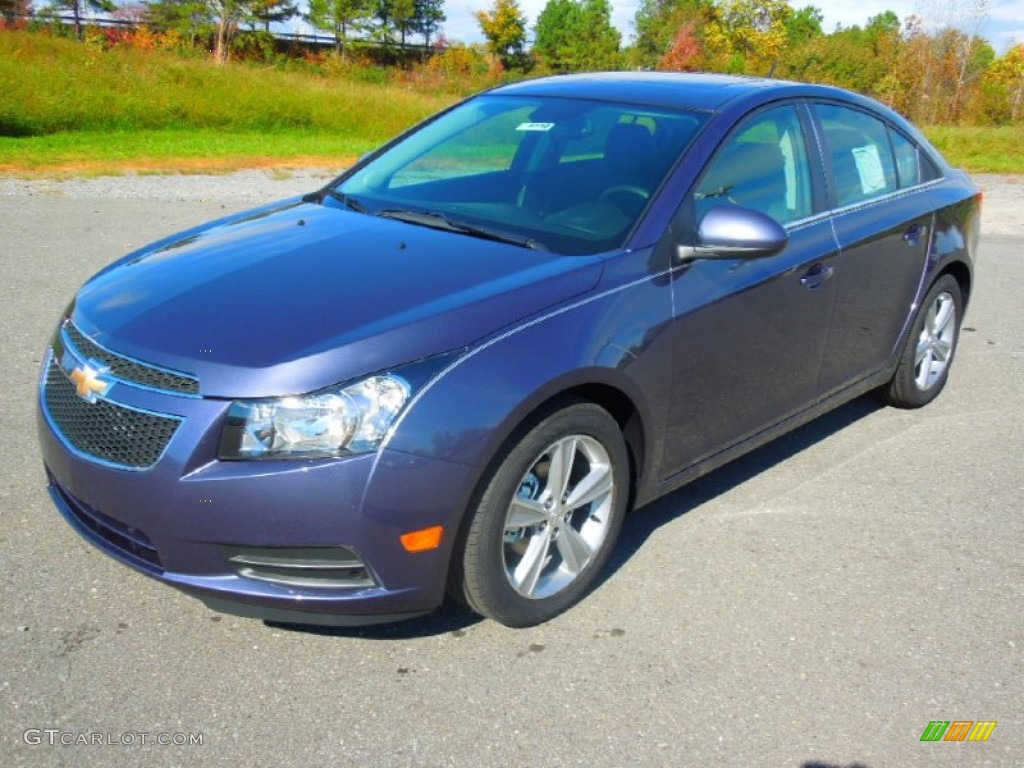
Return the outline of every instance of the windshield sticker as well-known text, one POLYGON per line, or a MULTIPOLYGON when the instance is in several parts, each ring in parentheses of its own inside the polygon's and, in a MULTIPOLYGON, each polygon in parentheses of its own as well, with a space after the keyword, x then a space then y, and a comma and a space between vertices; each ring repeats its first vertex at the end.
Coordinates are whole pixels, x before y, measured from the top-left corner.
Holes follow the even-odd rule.
POLYGON ((554 123, 540 122, 526 122, 518 125, 516 129, 518 131, 533 131, 546 132, 551 130, 555 125, 554 123))
POLYGON ((867 195, 885 191, 886 186, 883 168, 877 146, 872 144, 851 149, 860 178, 862 192, 867 195))

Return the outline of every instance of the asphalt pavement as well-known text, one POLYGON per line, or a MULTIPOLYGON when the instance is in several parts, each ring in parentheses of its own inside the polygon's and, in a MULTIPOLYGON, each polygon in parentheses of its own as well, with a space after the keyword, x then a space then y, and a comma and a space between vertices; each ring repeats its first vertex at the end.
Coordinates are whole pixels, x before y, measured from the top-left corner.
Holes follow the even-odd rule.
POLYGON ((889 410, 863 398, 630 516, 611 569, 597 590, 571 612, 541 627, 514 631, 450 607, 421 620, 370 629, 308 631, 221 615, 112 561, 79 538, 60 518, 47 497, 35 438, 34 401, 39 362, 60 311, 80 283, 106 262, 150 240, 241 206, 241 201, 208 196, 73 198, 46 193, 0 196, 0 325, 3 329, 0 421, 0 766, 498 766, 729 766, 785 768, 1024 766, 1024 569, 1021 554, 1024 541, 1024 315, 1020 236, 984 236, 976 284, 948 389, 933 405, 918 411, 889 410), (933 721, 997 721, 988 742, 921 742, 924 729, 933 721))

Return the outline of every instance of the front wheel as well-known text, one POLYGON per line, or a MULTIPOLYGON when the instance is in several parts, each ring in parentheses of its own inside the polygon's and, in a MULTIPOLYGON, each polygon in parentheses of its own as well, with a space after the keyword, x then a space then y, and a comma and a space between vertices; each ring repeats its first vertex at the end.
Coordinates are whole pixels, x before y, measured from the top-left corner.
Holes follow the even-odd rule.
POLYGON ((891 405, 904 408, 917 408, 931 402, 945 386, 958 340, 963 311, 963 301, 961 289, 955 278, 947 274, 936 281, 928 292, 919 309, 893 378, 881 391, 882 398, 891 405))
POLYGON ((577 402, 542 419, 511 447, 493 472, 473 513, 461 552, 461 592, 472 609, 507 626, 520 627, 536 625, 557 616, 579 601, 593 585, 614 546, 624 515, 628 497, 629 465, 625 444, 617 423, 599 405, 577 402))

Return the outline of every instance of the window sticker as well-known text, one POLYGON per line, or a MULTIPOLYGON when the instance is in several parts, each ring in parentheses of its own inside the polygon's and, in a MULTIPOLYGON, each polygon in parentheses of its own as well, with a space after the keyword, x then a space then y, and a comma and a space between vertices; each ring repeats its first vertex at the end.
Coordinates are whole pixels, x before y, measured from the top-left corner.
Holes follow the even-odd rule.
POLYGON ((871 144, 851 149, 860 179, 862 191, 865 195, 870 195, 885 191, 886 185, 882 163, 877 146, 871 144))
POLYGON ((525 122, 520 124, 516 128, 517 131, 527 131, 546 132, 551 130, 555 125, 554 123, 540 122, 525 122))

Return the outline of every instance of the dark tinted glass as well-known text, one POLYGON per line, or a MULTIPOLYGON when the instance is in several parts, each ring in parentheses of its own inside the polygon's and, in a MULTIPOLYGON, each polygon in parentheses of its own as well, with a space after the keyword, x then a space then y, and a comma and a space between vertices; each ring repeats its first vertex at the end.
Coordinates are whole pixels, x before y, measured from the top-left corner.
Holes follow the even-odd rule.
POLYGON ((890 193, 898 189, 897 175, 887 128, 883 122, 861 111, 833 105, 816 105, 817 113, 823 128, 825 142, 830 162, 836 205, 841 206, 850 205, 890 193))
POLYGON ((921 177, 919 157, 919 151, 916 145, 911 142, 897 131, 889 130, 896 162, 900 188, 904 188, 916 185, 922 181, 921 177))
POLYGON ((697 186, 695 201, 698 218, 708 209, 722 203, 730 203, 755 209, 772 217, 784 224, 810 215, 813 211, 810 169, 800 122, 793 106, 784 106, 758 113, 734 133, 715 157, 697 186))

